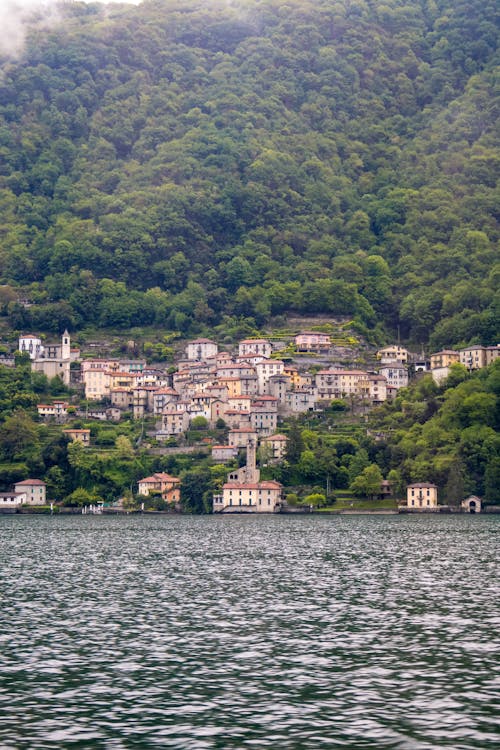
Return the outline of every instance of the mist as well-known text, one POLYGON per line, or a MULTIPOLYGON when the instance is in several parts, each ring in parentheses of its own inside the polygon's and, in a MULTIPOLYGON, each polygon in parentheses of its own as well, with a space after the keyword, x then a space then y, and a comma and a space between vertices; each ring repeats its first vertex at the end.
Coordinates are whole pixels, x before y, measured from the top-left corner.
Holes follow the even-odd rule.
MULTIPOLYGON (((62 19, 59 9, 61 5, 61 0, 0 0, 0 53, 1 57, 17 58, 21 55, 23 50, 28 26, 34 25, 38 28, 52 28, 58 25, 62 19)), ((102 4, 118 3, 139 5, 141 0, 96 0, 102 4)), ((83 0, 83 2, 94 2, 95 0, 83 0)))

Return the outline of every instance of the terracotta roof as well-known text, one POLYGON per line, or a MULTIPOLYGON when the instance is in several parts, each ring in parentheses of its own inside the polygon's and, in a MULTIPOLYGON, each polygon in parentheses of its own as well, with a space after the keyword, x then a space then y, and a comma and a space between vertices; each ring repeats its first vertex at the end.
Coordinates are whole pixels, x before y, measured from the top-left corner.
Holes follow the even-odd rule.
POLYGON ((33 485, 38 486, 45 486, 45 482, 41 480, 37 479, 27 479, 22 481, 18 482, 15 483, 16 488, 18 486, 24 485, 29 486, 33 485))

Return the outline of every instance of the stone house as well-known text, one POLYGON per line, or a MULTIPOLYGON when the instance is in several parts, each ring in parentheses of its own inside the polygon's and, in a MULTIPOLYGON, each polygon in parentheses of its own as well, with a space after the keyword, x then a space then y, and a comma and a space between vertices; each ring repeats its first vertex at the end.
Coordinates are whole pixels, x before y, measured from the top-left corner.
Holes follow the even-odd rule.
POLYGON ((239 448, 246 448, 250 442, 257 442, 257 431, 251 427, 242 427, 230 430, 228 434, 228 439, 229 445, 239 448))
POLYGON ((211 451, 211 455, 213 460, 221 463, 225 463, 233 460, 237 457, 238 453, 238 449, 236 447, 229 445, 213 445, 211 451))
POLYGON ((206 338, 199 338, 187 343, 186 354, 188 360, 195 361, 203 361, 216 356, 218 353, 218 346, 216 342, 206 338))

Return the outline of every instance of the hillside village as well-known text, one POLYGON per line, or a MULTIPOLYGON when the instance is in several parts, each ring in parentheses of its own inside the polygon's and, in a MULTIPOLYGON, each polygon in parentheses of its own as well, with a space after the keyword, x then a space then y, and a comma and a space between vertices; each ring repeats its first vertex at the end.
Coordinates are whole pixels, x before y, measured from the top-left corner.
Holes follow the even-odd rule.
MULTIPOLYGON (((499 355, 500 347, 475 345, 458 351, 446 350, 434 353, 428 358, 409 351, 399 344, 389 345, 367 355, 372 366, 354 367, 345 364, 352 352, 343 351, 344 359, 340 359, 329 334, 316 331, 301 331, 289 339, 255 338, 240 340, 233 351, 221 351, 215 340, 200 338, 188 341, 176 358, 175 365, 149 365, 143 359, 91 358, 73 347, 67 329, 57 344, 47 344, 38 336, 27 334, 19 337, 19 352, 28 354, 32 371, 44 373, 49 379, 57 376, 74 394, 71 399, 54 398, 36 406, 41 421, 63 425, 78 416, 101 421, 119 422, 123 414, 131 414, 134 420, 151 420, 155 427, 148 435, 156 445, 182 450, 188 431, 194 427, 225 428, 226 441, 207 445, 216 464, 234 463, 242 452, 246 455, 246 464, 237 470, 230 471, 220 493, 214 495, 214 512, 275 512, 283 507, 283 486, 277 481, 260 479, 257 456, 268 465, 278 464, 286 458, 288 437, 279 431, 283 420, 308 413, 319 414, 336 401, 355 414, 394 399, 399 390, 429 371, 437 384, 443 383, 454 363, 462 363, 469 371, 489 366, 499 355)), ((137 493, 142 496, 157 494, 173 507, 180 507, 180 480, 163 471, 138 481, 137 493)), ((13 492, 2 493, 0 506, 9 507, 18 504, 45 504, 45 492, 22 499, 23 488, 16 485, 13 492)), ((90 446, 91 429, 68 425, 62 432, 71 440, 90 446)), ((391 491, 385 480, 380 495, 391 491)), ((40 480, 27 480, 39 488, 40 480)), ((408 506, 415 503, 408 494, 408 506)))

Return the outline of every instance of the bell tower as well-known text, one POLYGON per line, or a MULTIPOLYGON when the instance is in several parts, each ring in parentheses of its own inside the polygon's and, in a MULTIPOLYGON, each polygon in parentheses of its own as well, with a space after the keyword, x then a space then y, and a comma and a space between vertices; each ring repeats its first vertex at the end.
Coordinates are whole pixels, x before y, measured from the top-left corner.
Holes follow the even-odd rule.
POLYGON ((61 360, 70 360, 71 345, 69 332, 66 328, 62 336, 61 347, 61 360))

